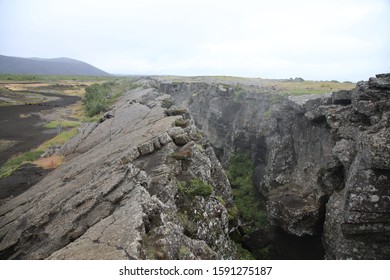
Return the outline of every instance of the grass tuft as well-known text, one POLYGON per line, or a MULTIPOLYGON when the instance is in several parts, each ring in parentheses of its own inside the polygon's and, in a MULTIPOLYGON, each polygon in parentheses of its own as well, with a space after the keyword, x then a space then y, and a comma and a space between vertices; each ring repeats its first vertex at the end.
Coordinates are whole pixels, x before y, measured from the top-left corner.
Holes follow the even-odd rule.
POLYGON ((63 128, 67 128, 76 127, 80 126, 81 122, 77 121, 53 121, 44 125, 44 127, 50 129, 54 129, 58 127, 59 126, 63 128))

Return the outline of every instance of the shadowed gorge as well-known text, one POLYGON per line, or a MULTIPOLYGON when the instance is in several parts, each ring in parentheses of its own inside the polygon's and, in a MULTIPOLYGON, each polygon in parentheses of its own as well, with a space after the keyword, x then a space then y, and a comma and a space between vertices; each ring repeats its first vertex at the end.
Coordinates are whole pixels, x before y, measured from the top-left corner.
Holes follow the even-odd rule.
POLYGON ((270 259, 389 259, 390 171, 390 74, 382 74, 352 87, 348 84, 334 83, 316 94, 306 94, 310 83, 302 80, 270 80, 221 77, 147 77, 136 80, 137 87, 128 88, 97 122, 84 124, 75 136, 58 151, 64 158, 64 163, 22 194, 4 201, 0 206, 0 255, 2 259, 231 259, 247 258, 270 259))

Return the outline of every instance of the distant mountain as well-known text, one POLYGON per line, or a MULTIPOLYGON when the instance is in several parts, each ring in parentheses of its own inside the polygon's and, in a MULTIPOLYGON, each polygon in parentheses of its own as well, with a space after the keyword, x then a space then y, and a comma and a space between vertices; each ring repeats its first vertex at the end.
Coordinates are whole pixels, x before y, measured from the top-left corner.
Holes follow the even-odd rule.
POLYGON ((67 58, 55 58, 51 59, 35 58, 27 58, 13 57, 0 55, 0 74, 20 74, 53 75, 75 75, 98 76, 106 76, 110 74, 99 69, 91 65, 81 61, 73 59, 67 58))

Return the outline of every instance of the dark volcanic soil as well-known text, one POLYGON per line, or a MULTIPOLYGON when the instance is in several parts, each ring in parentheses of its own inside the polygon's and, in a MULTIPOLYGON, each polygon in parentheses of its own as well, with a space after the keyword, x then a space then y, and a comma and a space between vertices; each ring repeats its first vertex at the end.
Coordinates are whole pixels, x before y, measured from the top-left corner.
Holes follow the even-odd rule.
POLYGON ((1 180, 0 181, 0 206, 1 204, 1 200, 5 199, 11 196, 16 196, 22 193, 40 181, 45 175, 51 171, 50 169, 44 169, 32 164, 27 163, 21 166, 11 175, 1 180))
POLYGON ((40 104, 26 105, 4 106, 0 107, 0 139, 19 141, 16 145, 2 151, 0 149, 0 166, 4 164, 9 157, 15 154, 28 151, 54 136, 55 130, 48 130, 43 127, 43 123, 38 114, 40 111, 45 110, 52 109, 56 107, 64 107, 72 104, 79 100, 80 98, 76 96, 70 96, 38 93, 42 95, 60 97, 60 99, 53 101, 40 104))

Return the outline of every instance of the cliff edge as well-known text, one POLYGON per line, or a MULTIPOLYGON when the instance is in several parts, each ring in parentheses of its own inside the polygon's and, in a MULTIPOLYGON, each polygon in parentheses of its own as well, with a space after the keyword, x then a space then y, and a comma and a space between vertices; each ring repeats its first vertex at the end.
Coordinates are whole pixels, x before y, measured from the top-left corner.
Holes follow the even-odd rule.
POLYGON ((112 109, 97 123, 85 125, 74 138, 61 149, 67 162, 46 176, 43 180, 25 192, 0 206, 0 254, 2 259, 212 259, 235 259, 235 248, 229 237, 229 220, 227 208, 231 203, 230 186, 225 174, 206 138, 194 125, 186 110, 172 108, 169 112, 161 106, 166 96, 153 88, 144 80, 139 88, 125 93, 112 109))

